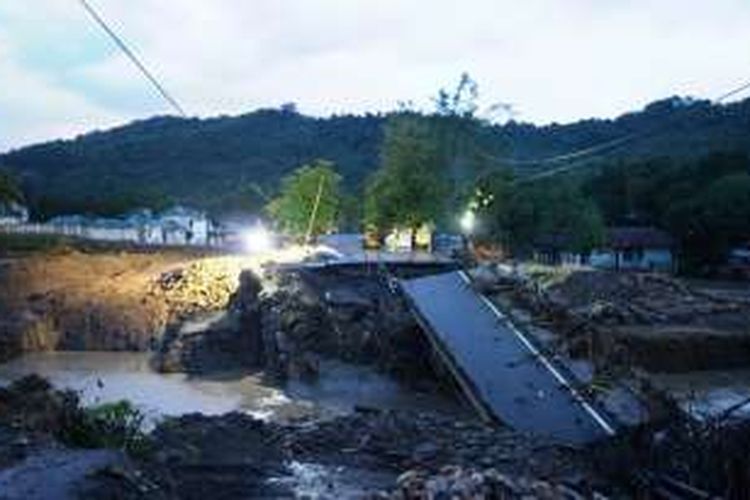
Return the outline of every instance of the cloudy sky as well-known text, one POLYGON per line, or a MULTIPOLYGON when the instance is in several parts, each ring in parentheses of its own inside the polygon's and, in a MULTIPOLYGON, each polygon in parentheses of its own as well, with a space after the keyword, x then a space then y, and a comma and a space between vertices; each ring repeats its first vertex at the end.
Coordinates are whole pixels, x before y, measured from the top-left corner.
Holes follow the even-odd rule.
MULTIPOLYGON (((294 101, 302 112, 321 115, 394 109, 403 100, 426 106, 438 88, 454 83, 462 71, 467 71, 479 82, 484 103, 512 102, 518 119, 537 123, 566 122, 587 117, 610 117, 638 108, 652 100, 676 94, 710 98, 744 82, 750 74, 750 0, 176 0, 89 0, 159 77, 192 116, 235 114, 294 101)), ((113 126, 134 119, 172 112, 80 7, 78 0, 0 0, 0 151, 35 142, 113 126)))

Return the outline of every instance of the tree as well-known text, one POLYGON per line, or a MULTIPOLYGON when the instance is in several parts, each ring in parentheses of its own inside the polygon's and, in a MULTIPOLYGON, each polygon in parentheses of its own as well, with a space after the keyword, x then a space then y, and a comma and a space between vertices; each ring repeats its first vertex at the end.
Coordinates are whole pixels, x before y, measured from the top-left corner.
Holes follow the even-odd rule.
POLYGON ((341 178, 336 172, 333 163, 322 160, 317 160, 310 164, 302 166, 283 179, 280 194, 267 205, 266 210, 281 230, 295 237, 300 238, 310 235, 314 238, 321 234, 331 231, 335 229, 341 204, 340 186, 341 178))
POLYGON ((365 209, 366 223, 374 225, 379 228, 398 226, 415 229, 424 223, 434 222, 442 217, 448 190, 440 169, 440 160, 438 148, 428 122, 422 117, 407 113, 390 119, 386 127, 382 153, 382 167, 371 177, 366 190, 366 204, 365 209))
MULTIPOLYGON (((479 86, 468 73, 463 73, 454 89, 450 90, 442 88, 434 99, 435 111, 428 117, 433 129, 445 175, 449 177, 457 192, 469 190, 480 172, 486 172, 492 167, 491 160, 506 150, 505 141, 493 134, 489 122, 483 118, 484 111, 480 111, 479 98, 479 86)), ((490 113, 499 108, 507 105, 497 104, 489 107, 490 113)))
POLYGON ((11 176, 0 171, 0 203, 19 202, 23 201, 23 195, 17 183, 11 176))
POLYGON ((479 91, 476 82, 465 72, 454 89, 441 89, 434 99, 435 110, 429 115, 406 110, 389 118, 384 128, 384 137, 381 149, 381 169, 371 177, 367 186, 365 211, 366 223, 382 228, 401 226, 413 229, 424 223, 455 223, 456 216, 446 219, 447 214, 457 214, 465 208, 467 198, 473 194, 478 171, 486 170, 488 151, 497 152, 498 138, 477 115, 479 91), (486 143, 492 143, 494 147, 488 147, 486 143))
POLYGON ((735 245, 746 243, 750 232, 750 175, 742 173, 725 176, 713 182, 700 194, 674 203, 667 215, 668 227, 681 241, 683 264, 690 270, 696 270, 706 265, 716 265, 724 261, 729 250, 735 245))
POLYGON ((474 212, 479 222, 473 233, 474 239, 489 241, 502 242, 506 247, 509 242, 509 235, 507 229, 509 208, 513 199, 514 187, 514 175, 510 169, 498 169, 482 177, 478 180, 471 193, 466 196, 469 200, 467 208, 474 212))
POLYGON ((748 169, 750 159, 745 153, 714 153, 691 161, 679 161, 662 158, 633 163, 622 163, 603 168, 586 182, 586 191, 597 202, 609 224, 633 224, 652 225, 666 228, 679 243, 681 270, 690 272, 707 269, 723 261, 730 247, 747 239, 750 229, 750 191, 748 169))
POLYGON ((548 181, 516 188, 506 206, 506 212, 499 214, 503 221, 501 224, 506 230, 513 249, 522 252, 546 237, 555 237, 565 242, 564 246, 566 250, 581 252, 590 251, 602 242, 604 235, 604 222, 597 207, 592 200, 582 195, 578 186, 568 182, 555 181, 554 183, 548 181))

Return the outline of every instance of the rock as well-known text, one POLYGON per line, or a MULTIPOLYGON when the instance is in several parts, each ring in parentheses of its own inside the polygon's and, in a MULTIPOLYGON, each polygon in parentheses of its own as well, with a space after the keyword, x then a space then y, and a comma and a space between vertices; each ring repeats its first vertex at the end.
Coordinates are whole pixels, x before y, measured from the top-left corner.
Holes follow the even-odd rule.
POLYGON ((179 372, 207 374, 207 373, 247 369, 257 367, 260 354, 254 339, 261 332, 245 332, 241 327, 241 323, 236 313, 229 313, 219 316, 203 328, 196 330, 192 329, 189 324, 171 325, 158 343, 152 355, 151 364, 159 372, 179 372))
POLYGON ((410 470, 402 474, 397 481, 398 488, 391 493, 390 499, 419 500, 426 498, 435 499, 469 500, 478 499, 543 499, 554 500, 561 499, 578 500, 585 497, 571 487, 524 477, 511 478, 493 469, 479 469, 448 466, 441 468, 439 472, 430 474, 422 470, 410 470))
MULTIPOLYGON (((62 500, 73 500, 81 498, 140 498, 139 485, 131 465, 122 452, 111 450, 60 450, 54 449, 41 452, 12 467, 0 471, 0 488, 3 500, 48 500, 52 498, 62 500)), ((148 497, 156 499, 166 498, 153 489, 148 497)))
POLYGON ((433 442, 424 442, 426 443, 419 444, 414 450, 412 454, 413 459, 420 462, 431 459, 437 456, 440 450, 439 446, 433 442))
POLYGON ((68 391, 63 392, 54 390, 47 380, 36 375, 30 375, 15 381, 8 386, 0 389, 0 425, 5 425, 31 432, 40 432, 46 434, 56 434, 64 430, 66 425, 75 420, 79 411, 78 398, 75 393, 68 391))
MULTIPOLYGON (((262 284, 259 278, 247 269, 239 275, 239 287, 233 296, 227 313, 209 316, 209 320, 198 318, 169 326, 155 348, 152 363, 156 370, 163 372, 173 372, 204 373, 259 367, 263 360, 263 312, 260 296, 262 284)), ((175 286, 177 278, 170 274, 166 279, 167 286, 175 286)))

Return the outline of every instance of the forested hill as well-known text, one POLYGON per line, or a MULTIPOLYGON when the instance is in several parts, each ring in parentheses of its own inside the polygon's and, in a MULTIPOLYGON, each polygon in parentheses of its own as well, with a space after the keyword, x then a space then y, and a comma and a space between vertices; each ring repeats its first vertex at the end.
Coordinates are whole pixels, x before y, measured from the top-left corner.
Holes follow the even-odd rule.
MULTIPOLYGON (((365 179, 378 165, 384 115, 348 116, 313 118, 285 109, 261 110, 240 116, 206 119, 154 118, 107 131, 91 133, 70 141, 56 141, 12 151, 0 157, 0 164, 21 179, 23 187, 35 209, 45 215, 63 212, 118 212, 136 205, 185 201, 216 211, 256 208, 262 204, 264 195, 273 193, 281 177, 301 164, 317 158, 329 159, 335 163, 350 192, 356 193, 365 179)), ((483 139, 495 144, 492 150, 506 149, 505 156, 521 159, 533 159, 568 153, 624 137, 632 139, 592 156, 598 162, 627 161, 666 156, 679 160, 692 160, 712 151, 750 152, 750 100, 724 105, 675 97, 650 104, 644 110, 627 114, 612 120, 594 119, 563 125, 537 126, 513 122, 500 126, 487 127, 483 139)))

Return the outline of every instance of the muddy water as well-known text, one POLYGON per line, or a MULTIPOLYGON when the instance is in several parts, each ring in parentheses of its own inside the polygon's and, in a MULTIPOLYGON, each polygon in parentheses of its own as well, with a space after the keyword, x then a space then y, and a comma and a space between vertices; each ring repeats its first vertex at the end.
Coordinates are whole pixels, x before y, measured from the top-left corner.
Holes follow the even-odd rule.
POLYGON ((658 374, 652 375, 652 379, 660 390, 664 390, 672 396, 683 410, 701 420, 724 415, 729 411, 735 417, 750 418, 750 370, 730 370, 726 371, 700 371, 682 374, 658 374))
POLYGON ((93 404, 128 399, 144 411, 152 423, 162 416, 173 416, 188 413, 220 414, 232 411, 246 412, 258 417, 282 420, 304 415, 327 416, 350 412, 357 405, 388 409, 431 410, 459 414, 463 412, 457 404, 440 395, 415 393, 386 376, 377 373, 368 368, 331 361, 323 361, 320 379, 313 383, 291 382, 282 387, 272 385, 263 380, 262 375, 228 373, 210 378, 195 378, 180 374, 160 374, 150 370, 147 353, 57 352, 29 354, 0 366, 0 386, 26 374, 36 373, 48 378, 57 386, 79 391, 85 404, 93 404))

